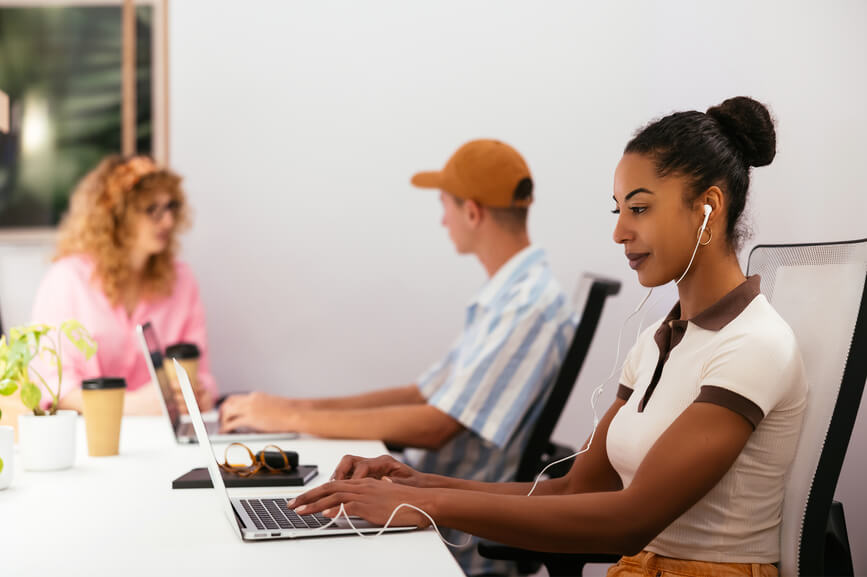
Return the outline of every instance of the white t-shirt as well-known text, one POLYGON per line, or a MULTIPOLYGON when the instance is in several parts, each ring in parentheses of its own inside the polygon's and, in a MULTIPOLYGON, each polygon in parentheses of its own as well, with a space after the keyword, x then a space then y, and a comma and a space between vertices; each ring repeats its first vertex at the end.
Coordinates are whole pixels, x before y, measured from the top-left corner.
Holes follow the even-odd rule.
POLYGON ((665 529, 645 549, 667 557, 715 562, 770 563, 779 561, 779 534, 785 479, 797 445, 806 399, 807 388, 803 366, 794 333, 759 292, 759 276, 753 276, 693 319, 681 321, 679 304, 659 326, 645 329, 625 360, 618 397, 628 400, 613 419, 606 438, 609 461, 620 476, 624 487, 628 487, 645 456, 660 436, 687 407, 695 402, 709 402, 726 407, 747 418, 755 430, 728 472, 708 494, 665 529))

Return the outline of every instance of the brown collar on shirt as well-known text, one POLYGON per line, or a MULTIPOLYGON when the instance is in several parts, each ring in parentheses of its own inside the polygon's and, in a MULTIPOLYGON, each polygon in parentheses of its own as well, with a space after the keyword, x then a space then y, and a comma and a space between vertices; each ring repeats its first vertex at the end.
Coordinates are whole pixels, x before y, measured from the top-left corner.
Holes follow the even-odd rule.
POLYGON ((743 282, 715 303, 691 319, 684 320, 680 319, 681 314, 680 303, 676 304, 657 330, 654 337, 660 352, 659 359, 651 381, 646 390, 645 394, 638 407, 639 413, 643 411, 658 383, 665 363, 669 357, 671 350, 681 342, 689 322, 707 330, 719 331, 739 315, 760 292, 760 275, 754 275, 749 277, 743 282))

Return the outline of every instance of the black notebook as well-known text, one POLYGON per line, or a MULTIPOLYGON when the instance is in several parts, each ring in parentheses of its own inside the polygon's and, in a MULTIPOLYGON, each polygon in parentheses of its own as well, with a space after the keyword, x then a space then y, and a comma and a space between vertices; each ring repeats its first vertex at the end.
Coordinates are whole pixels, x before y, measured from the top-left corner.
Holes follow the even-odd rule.
MULTIPOLYGON (((288 472, 273 472, 261 473, 248 477, 244 477, 226 471, 220 470, 224 482, 227 487, 265 487, 288 486, 303 486, 319 472, 315 465, 300 465, 295 469, 288 472)), ((172 489, 201 488, 212 488, 213 484, 205 467, 193 469, 172 481, 172 489)))

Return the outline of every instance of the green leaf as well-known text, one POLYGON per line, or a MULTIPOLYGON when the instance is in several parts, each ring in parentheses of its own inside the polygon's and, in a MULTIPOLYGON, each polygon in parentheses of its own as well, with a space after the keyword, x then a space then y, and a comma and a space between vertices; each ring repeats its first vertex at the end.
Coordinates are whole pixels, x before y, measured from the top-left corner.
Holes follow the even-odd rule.
POLYGON ((37 408, 41 399, 42 394, 40 389, 33 383, 28 381, 22 385, 21 392, 21 399, 23 404, 29 409, 33 410, 37 408))
POLYGON ((2 473, 4 464, 2 458, 0 458, 0 473, 2 473))
POLYGON ((39 353, 40 356, 43 355, 47 356, 50 362, 59 368, 59 366, 62 361, 59 356, 56 350, 51 347, 44 346, 39 353))
POLYGON ((90 359, 97 350, 97 344, 83 325, 78 321, 71 319, 63 322, 60 326, 60 331, 64 333, 70 342, 80 351, 85 355, 86 359, 90 359))
POLYGON ((29 350, 34 351, 39 351, 39 345, 40 337, 37 333, 33 332, 27 332, 25 336, 26 336, 26 340, 27 344, 29 350))
POLYGON ((13 327, 10 332, 11 336, 10 340, 15 340, 27 335, 34 335, 34 337, 40 337, 49 333, 53 329, 50 325, 39 323, 18 327, 13 327))
POLYGON ((64 337, 89 360, 96 353, 97 344, 85 327, 78 321, 71 319, 63 322, 58 328, 44 324, 34 324, 11 328, 6 336, 0 336, 0 395, 9 395, 20 389, 20 396, 23 405, 35 414, 45 414, 38 405, 44 396, 43 392, 31 378, 36 378, 48 389, 52 402, 50 410, 54 414, 59 398, 63 372, 61 353, 61 341, 64 337), (43 354, 47 356, 46 360, 57 369, 57 391, 52 390, 35 366, 30 367, 32 361, 43 354))
POLYGON ((30 349, 26 340, 18 340, 11 343, 9 351, 8 360, 9 368, 18 369, 27 366, 32 358, 32 354, 30 349))
POLYGON ((4 379, 0 381, 0 395, 7 396, 11 395, 16 391, 18 387, 16 382, 12 379, 4 379))

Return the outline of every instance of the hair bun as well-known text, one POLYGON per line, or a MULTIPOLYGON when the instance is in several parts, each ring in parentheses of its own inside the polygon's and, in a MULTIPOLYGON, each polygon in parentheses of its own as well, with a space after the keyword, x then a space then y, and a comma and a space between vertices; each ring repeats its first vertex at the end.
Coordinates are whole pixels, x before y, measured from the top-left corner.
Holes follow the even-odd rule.
POLYGON ((707 115, 711 117, 718 122, 723 132, 733 143, 740 152, 748 166, 758 167, 770 164, 776 155, 776 138, 773 120, 767 108, 761 103, 751 98, 741 96, 728 99, 721 104, 707 109, 707 115))

